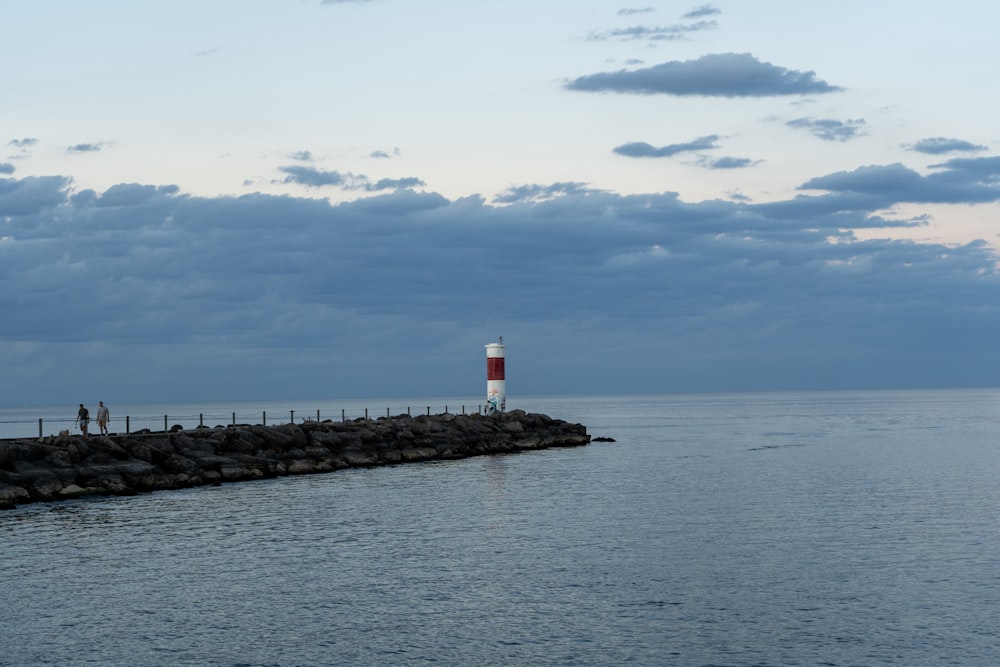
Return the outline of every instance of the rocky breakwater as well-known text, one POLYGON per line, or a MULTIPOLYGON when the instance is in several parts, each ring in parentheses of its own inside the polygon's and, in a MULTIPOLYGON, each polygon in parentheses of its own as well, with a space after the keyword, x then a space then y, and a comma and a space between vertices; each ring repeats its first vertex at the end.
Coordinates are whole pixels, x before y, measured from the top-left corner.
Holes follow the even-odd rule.
POLYGON ((341 469, 516 452, 548 448, 586 445, 591 440, 584 426, 517 410, 497 416, 466 415, 400 416, 367 420, 310 422, 272 426, 234 426, 172 431, 168 433, 139 432, 131 435, 90 436, 67 435, 0 441, 0 509, 11 509, 20 504, 61 500, 92 495, 121 495, 302 474, 330 472, 341 469))

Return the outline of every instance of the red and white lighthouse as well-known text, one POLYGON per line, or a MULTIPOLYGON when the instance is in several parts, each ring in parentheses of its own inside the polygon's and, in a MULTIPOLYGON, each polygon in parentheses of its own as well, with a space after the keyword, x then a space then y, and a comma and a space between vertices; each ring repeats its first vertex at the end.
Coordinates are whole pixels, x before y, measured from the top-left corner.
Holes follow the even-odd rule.
POLYGON ((505 359, 502 335, 497 343, 486 344, 487 372, 487 393, 486 414, 490 415, 504 412, 506 400, 505 379, 505 359))

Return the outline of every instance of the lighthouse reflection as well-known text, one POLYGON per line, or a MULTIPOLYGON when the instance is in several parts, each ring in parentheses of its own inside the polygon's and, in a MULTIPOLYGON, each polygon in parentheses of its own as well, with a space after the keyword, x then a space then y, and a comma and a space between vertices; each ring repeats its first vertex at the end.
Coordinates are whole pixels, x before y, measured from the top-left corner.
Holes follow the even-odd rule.
POLYGON ((487 483, 486 488, 485 507, 488 513, 487 529, 492 530, 504 530, 509 526, 510 510, 508 506, 507 481, 507 468, 504 455, 498 456, 488 456, 484 461, 487 483))

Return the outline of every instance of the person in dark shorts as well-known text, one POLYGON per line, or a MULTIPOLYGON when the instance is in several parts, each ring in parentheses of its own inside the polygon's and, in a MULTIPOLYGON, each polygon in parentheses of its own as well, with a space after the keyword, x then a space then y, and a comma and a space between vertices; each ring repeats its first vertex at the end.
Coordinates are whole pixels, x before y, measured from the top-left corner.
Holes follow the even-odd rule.
POLYGON ((88 436, 89 412, 83 404, 80 403, 76 421, 84 437, 88 436))

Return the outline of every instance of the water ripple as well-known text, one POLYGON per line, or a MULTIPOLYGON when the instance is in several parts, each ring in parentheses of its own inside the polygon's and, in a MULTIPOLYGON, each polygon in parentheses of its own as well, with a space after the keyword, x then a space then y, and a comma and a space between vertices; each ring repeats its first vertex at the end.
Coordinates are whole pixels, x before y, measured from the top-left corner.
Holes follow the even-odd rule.
MULTIPOLYGON (((997 554, 1000 456, 992 423, 955 401, 931 402, 885 393, 831 401, 760 397, 662 397, 647 404, 609 398, 590 418, 591 429, 614 434, 617 442, 576 449, 373 469, 145 495, 29 506, 0 515, 0 572, 4 613, 0 618, 0 666, 51 665, 514 665, 847 665, 996 664, 1000 658, 991 618, 1000 601, 997 554)), ((587 403, 576 400, 565 409, 587 410, 587 403)))

